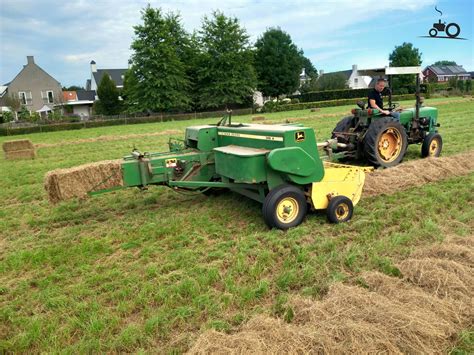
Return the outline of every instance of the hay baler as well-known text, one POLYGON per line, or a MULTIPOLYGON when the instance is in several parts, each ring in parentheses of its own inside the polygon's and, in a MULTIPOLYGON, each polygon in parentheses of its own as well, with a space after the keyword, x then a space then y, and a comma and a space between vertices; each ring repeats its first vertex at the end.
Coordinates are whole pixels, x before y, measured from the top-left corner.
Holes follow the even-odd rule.
MULTIPOLYGON (((314 129, 300 125, 276 125, 232 123, 230 114, 216 124, 191 126, 186 129, 184 140, 170 139, 168 152, 158 153, 144 153, 134 150, 131 155, 124 157, 122 165, 123 183, 125 187, 134 187, 145 188, 149 185, 166 185, 176 190, 209 193, 221 189, 228 189, 255 200, 263 204, 263 217, 267 225, 272 228, 286 229, 299 225, 306 215, 308 208, 315 210, 327 210, 328 219, 335 223, 348 221, 352 217, 353 207, 360 199, 365 177, 364 168, 337 164, 323 161, 318 152, 314 129)), ((324 146, 332 143, 328 141, 318 146, 324 146)))

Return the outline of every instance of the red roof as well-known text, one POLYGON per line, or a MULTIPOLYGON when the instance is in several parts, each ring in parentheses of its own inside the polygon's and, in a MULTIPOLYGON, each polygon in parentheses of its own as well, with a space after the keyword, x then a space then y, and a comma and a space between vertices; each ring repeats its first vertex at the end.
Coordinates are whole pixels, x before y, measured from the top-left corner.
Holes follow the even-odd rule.
POLYGON ((63 97, 64 101, 76 101, 77 99, 77 95, 76 91, 63 91, 63 97))

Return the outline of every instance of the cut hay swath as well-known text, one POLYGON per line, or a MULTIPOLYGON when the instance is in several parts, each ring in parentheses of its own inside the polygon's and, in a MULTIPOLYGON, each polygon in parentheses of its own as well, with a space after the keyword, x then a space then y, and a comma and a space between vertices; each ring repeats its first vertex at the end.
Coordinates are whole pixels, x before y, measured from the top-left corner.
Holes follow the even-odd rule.
POLYGON ((289 303, 294 315, 290 324, 282 320, 260 315, 248 321, 237 332, 230 334, 210 330, 202 333, 188 353, 195 354, 219 353, 224 354, 259 353, 326 353, 330 354, 361 353, 446 353, 459 332, 472 324, 474 317, 474 267, 472 260, 474 235, 447 242, 438 247, 429 247, 419 251, 426 259, 419 259, 417 255, 398 264, 405 276, 401 279, 374 272, 365 272, 361 277, 364 287, 346 285, 339 283, 332 285, 326 297, 321 301, 295 296, 290 298, 289 303))
POLYGON ((67 169, 59 169, 46 173, 44 185, 47 192, 49 200, 54 203, 76 197, 81 198, 85 198, 89 192, 116 187, 123 186, 123 181, 121 167, 122 160, 107 160, 83 165, 67 169))
POLYGON ((427 183, 439 181, 447 178, 466 175, 474 171, 474 150, 447 157, 420 159, 404 163, 389 169, 378 170, 366 175, 366 178, 363 193, 363 197, 374 196, 384 194, 391 194, 396 192, 423 185, 427 183))

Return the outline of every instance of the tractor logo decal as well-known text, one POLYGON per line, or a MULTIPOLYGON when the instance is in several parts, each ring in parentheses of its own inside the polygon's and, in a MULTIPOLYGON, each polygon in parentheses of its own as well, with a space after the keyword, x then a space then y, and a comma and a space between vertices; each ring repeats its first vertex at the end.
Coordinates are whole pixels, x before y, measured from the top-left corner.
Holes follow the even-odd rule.
POLYGON ((303 142, 305 139, 305 132, 303 131, 297 131, 299 132, 295 132, 295 141, 298 142, 303 142))
MULTIPOLYGON (((466 40, 466 38, 458 38, 459 34, 460 34, 461 30, 460 26, 456 23, 452 22, 452 23, 447 24, 440 19, 439 19, 437 23, 434 23, 432 27, 428 32, 429 36, 418 36, 421 37, 428 38, 432 38, 453 39, 466 40), (447 36, 440 35, 438 34, 444 32, 447 36)), ((435 5, 435 9, 442 17, 443 13, 435 5)))

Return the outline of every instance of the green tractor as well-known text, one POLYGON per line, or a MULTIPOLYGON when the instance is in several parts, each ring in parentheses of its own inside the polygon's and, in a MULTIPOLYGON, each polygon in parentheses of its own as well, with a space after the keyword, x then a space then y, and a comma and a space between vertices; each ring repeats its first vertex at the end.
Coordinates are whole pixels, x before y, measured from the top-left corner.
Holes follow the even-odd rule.
POLYGON ((368 161, 372 166, 385 168, 395 166, 403 160, 409 144, 421 144, 421 155, 424 157, 440 155, 442 148, 442 139, 438 131, 439 123, 437 123, 438 111, 435 107, 423 107, 423 101, 420 95, 420 67, 388 67, 369 71, 363 74, 373 76, 380 76, 384 75, 388 77, 388 92, 389 104, 384 109, 391 111, 400 111, 400 118, 399 122, 392 117, 383 115, 379 110, 367 108, 365 102, 359 101, 356 108, 351 111, 351 115, 340 120, 332 132, 332 139, 337 140, 337 148, 331 151, 331 144, 325 148, 331 156, 334 152, 338 158, 348 160, 359 160, 368 161), (390 89, 393 75, 410 75, 416 75, 416 103, 414 108, 399 110, 399 103, 393 103, 390 89))

